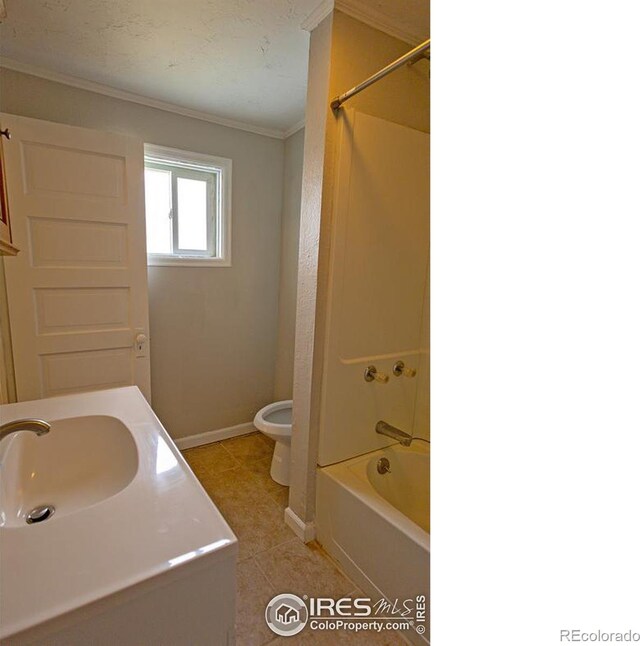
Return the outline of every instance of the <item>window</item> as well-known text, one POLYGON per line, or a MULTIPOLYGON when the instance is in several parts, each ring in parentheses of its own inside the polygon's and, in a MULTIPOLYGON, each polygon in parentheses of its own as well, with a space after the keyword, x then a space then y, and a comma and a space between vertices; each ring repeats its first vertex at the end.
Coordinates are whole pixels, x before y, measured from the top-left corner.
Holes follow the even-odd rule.
POLYGON ((147 144, 145 148, 144 172, 147 251, 148 265, 177 265, 230 266, 231 232, 230 222, 231 204, 231 160, 147 144))

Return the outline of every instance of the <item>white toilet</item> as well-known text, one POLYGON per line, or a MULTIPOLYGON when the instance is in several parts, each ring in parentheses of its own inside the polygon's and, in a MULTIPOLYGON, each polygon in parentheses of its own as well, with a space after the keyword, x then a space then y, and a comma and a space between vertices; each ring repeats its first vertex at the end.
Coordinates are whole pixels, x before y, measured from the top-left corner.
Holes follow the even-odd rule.
POLYGON ((276 442, 270 470, 271 477, 281 485, 289 486, 290 450, 292 431, 292 400, 287 400, 270 404, 261 409, 256 415, 253 422, 255 427, 276 442))

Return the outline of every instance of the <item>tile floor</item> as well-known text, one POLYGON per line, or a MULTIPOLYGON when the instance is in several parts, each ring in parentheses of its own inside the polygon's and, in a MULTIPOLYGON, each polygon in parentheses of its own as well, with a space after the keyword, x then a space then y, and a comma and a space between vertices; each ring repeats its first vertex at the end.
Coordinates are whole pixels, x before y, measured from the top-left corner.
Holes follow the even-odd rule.
POLYGON ((299 595, 339 597, 361 593, 351 581, 341 573, 317 543, 303 544, 284 523, 283 514, 288 502, 288 489, 272 481, 269 472, 274 443, 259 432, 183 451, 183 455, 209 495, 223 514, 239 540, 238 584, 236 628, 237 646, 285 645, 306 644, 312 645, 355 644, 378 646, 394 646, 406 643, 397 633, 370 633, 366 631, 349 634, 305 630, 293 637, 276 637, 265 624, 264 613, 268 601, 278 593, 291 592, 299 595))

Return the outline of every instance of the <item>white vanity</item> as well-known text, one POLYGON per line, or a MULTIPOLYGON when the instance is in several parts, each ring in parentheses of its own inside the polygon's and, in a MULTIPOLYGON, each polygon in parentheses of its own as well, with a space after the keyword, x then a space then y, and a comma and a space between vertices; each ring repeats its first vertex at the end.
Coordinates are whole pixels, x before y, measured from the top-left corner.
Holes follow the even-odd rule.
POLYGON ((39 418, 52 425, 48 433, 39 436, 30 432, 11 433, 0 444, 0 643, 14 645, 37 644, 52 646, 120 646, 198 644, 220 646, 234 643, 237 539, 199 483, 136 386, 6 405, 0 408, 0 425, 23 418, 39 418))

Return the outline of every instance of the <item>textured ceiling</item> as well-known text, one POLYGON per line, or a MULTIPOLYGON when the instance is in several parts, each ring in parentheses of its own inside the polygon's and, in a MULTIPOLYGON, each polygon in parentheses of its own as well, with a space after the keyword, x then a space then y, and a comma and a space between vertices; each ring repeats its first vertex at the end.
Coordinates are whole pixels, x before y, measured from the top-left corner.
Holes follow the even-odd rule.
POLYGON ((7 17, 0 27, 0 54, 14 60, 221 117, 283 132, 303 118, 307 79, 308 35, 299 26, 318 4, 318 0, 6 0, 7 17))

